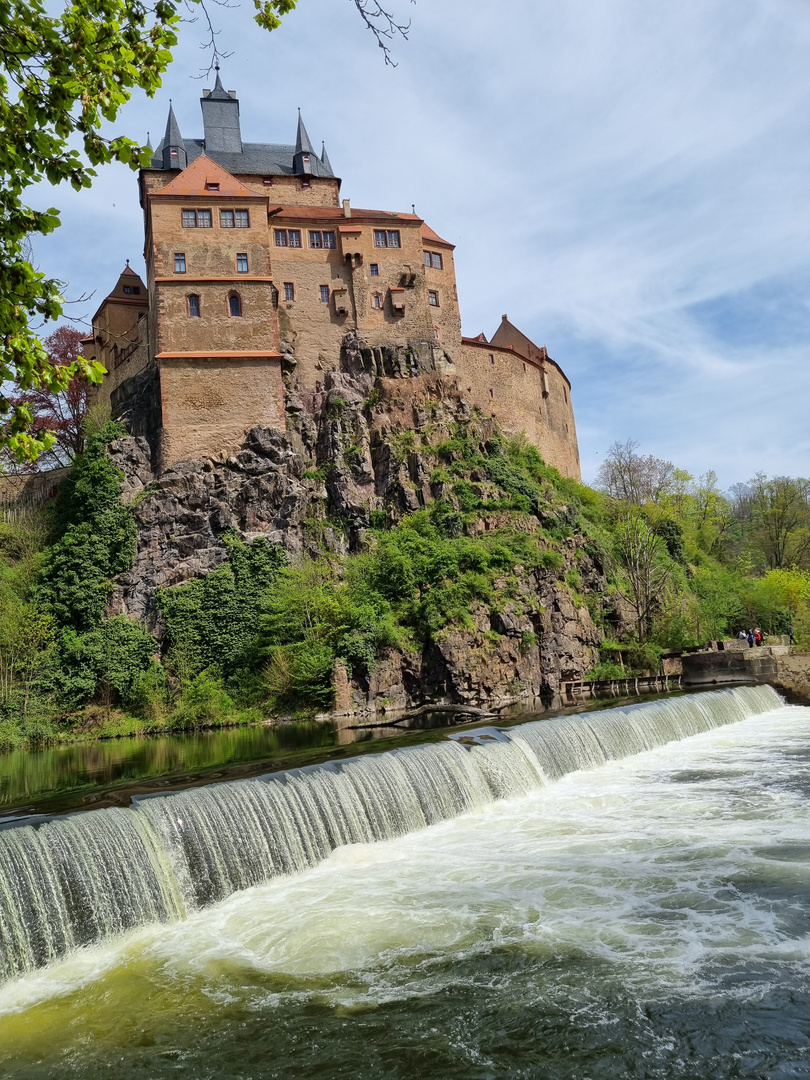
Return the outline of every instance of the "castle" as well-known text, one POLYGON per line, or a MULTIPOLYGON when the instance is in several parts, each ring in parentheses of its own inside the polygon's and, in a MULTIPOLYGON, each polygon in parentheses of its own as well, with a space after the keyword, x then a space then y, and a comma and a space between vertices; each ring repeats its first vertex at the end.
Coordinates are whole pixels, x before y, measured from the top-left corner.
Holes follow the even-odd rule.
POLYGON ((171 104, 164 137, 138 179, 144 217, 147 284, 128 264, 93 318, 93 331, 84 344, 85 354, 99 359, 109 373, 93 395, 117 414, 127 414, 134 432, 150 437, 158 470, 181 461, 233 452, 254 425, 284 427, 285 372, 303 394, 320 390, 327 372, 337 369, 343 342, 351 333, 377 357, 387 348, 405 347, 422 365, 452 382, 468 401, 512 433, 522 432, 563 475, 579 478, 580 469, 570 385, 562 369, 504 316, 494 335, 462 336, 453 247, 415 214, 356 208, 344 198, 324 147, 316 153, 299 112, 296 145, 242 142, 239 102, 234 91, 225 91, 217 70, 215 88, 202 96, 203 139, 183 138, 171 104))

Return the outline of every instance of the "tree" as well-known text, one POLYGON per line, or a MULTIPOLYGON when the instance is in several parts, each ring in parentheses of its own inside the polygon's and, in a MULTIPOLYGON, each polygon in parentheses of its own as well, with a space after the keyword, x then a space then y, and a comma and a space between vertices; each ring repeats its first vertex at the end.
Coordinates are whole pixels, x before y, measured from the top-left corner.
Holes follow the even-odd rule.
POLYGON ((767 569, 779 569, 793 566, 806 567, 810 561, 810 480, 781 476, 769 478, 763 473, 758 473, 746 484, 738 484, 732 489, 734 496, 734 512, 746 533, 760 566, 764 564, 767 569))
MULTIPOLYGON (((81 373, 72 377, 63 391, 56 393, 44 387, 35 387, 9 398, 14 405, 20 404, 28 407, 32 415, 31 430, 33 434, 51 432, 55 440, 51 448, 43 453, 37 462, 38 468, 68 465, 83 451, 85 443, 85 418, 87 413, 89 382, 81 373)), ((50 363, 57 368, 74 365, 81 355, 82 335, 71 326, 61 326, 42 342, 47 350, 50 363)))
POLYGON ((623 443, 616 441, 610 446, 597 474, 597 486, 614 498, 633 505, 641 506, 648 502, 657 502, 688 474, 678 473, 672 463, 650 455, 644 456, 637 454, 639 444, 633 440, 628 440, 623 443))
MULTIPOLYGON (((34 389, 62 395, 76 375, 98 383, 104 371, 99 363, 78 357, 68 364, 54 364, 38 336, 41 325, 59 318, 63 310, 63 284, 34 268, 29 243, 33 235, 51 233, 59 224, 58 209, 37 210, 25 204, 25 192, 39 182, 68 183, 77 190, 91 186, 97 166, 115 160, 136 168, 147 163, 151 152, 123 135, 108 139, 102 135, 102 123, 115 121, 121 108, 138 89, 153 96, 171 59, 181 16, 181 0, 68 0, 61 13, 42 0, 0 0, 0 387, 11 384, 18 388, 18 401, 0 391, 0 449, 6 448, 18 461, 30 460, 55 444, 54 435, 35 424, 32 405, 23 398, 34 389)), ((407 36, 408 24, 401 24, 375 0, 352 0, 390 62, 389 40, 397 34, 407 36)), ((283 16, 295 9, 297 0, 254 0, 255 21, 266 30, 276 30, 283 16)), ((213 28, 209 42, 213 64, 217 54, 213 28)), ((205 0, 190 0, 206 13, 205 0)))
POLYGON ((634 507, 619 521, 616 531, 616 550, 625 582, 619 590, 635 612, 638 638, 640 643, 644 643, 651 633, 653 614, 660 605, 673 577, 673 567, 667 555, 665 541, 652 530, 644 514, 634 507))

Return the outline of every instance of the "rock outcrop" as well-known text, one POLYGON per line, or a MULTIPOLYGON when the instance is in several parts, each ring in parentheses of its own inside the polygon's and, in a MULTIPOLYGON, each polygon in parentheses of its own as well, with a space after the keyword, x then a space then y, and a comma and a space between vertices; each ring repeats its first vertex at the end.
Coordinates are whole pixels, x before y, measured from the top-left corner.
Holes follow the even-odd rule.
MULTIPOLYGON (((183 462, 157 476, 152 474, 150 444, 140 435, 111 443, 110 456, 125 474, 124 500, 132 505, 138 529, 137 555, 132 570, 118 577, 110 611, 146 619, 159 634, 155 592, 212 571, 229 556, 224 537, 233 531, 248 542, 260 536, 283 547, 293 561, 326 552, 341 556, 374 543, 369 525, 390 522, 439 498, 459 508, 449 484, 435 467, 434 447, 451 445, 461 426, 473 431, 482 446, 500 437, 497 422, 476 414, 444 371, 442 349, 365 349, 351 336, 344 344, 339 371, 327 373, 315 391, 302 391, 294 382, 294 357, 286 364, 286 430, 254 427, 235 456, 183 462)), ((353 710, 406 709, 431 701, 473 705, 512 701, 524 694, 553 695, 567 679, 579 679, 597 661, 600 632, 565 582, 566 572, 575 572, 585 591, 600 592, 604 586, 604 570, 586 550, 584 538, 574 534, 563 544, 561 568, 528 570, 515 566, 508 600, 494 610, 479 604, 470 613, 473 629, 454 628, 440 633, 418 654, 387 653, 368 676, 350 683, 337 671, 340 705, 353 710)), ((497 507, 497 490, 482 470, 470 472, 471 490, 484 502, 497 507)), ((534 532, 559 521, 567 508, 550 505, 548 522, 541 511, 525 515, 519 527, 534 532)), ((497 509, 484 511, 465 527, 474 534, 496 531, 505 521, 497 509)))

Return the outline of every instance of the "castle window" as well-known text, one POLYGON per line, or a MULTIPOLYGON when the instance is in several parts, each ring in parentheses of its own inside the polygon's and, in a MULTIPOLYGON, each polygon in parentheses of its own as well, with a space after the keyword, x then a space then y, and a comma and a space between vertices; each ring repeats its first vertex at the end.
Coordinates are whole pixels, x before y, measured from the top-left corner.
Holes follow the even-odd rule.
POLYGON ((238 253, 236 257, 237 263, 237 273, 248 273, 248 257, 247 253, 238 253))
POLYGON ((237 228, 249 228, 249 211, 245 209, 241 210, 237 209, 235 212, 235 220, 237 228))
POLYGON ((330 294, 330 289, 328 285, 322 285, 319 287, 320 297, 320 302, 329 304, 330 294))
POLYGON ((301 184, 301 188, 304 189, 309 189, 311 185, 310 181, 306 179, 302 179, 301 184))
POLYGON ((309 233, 309 244, 310 248, 318 249, 322 248, 329 249, 334 249, 336 246, 334 231, 311 230, 309 233))
POLYGON ((186 273, 186 262, 185 253, 174 253, 174 268, 176 273, 186 273))
POLYGON ((290 302, 295 301, 295 293, 294 284, 289 282, 284 282, 284 295, 285 301, 290 302))
POLYGON ((527 369, 526 370, 526 365, 524 361, 523 366, 523 372, 525 373, 527 369))
POLYGON ((263 181, 263 186, 272 186, 274 182, 273 177, 264 177, 262 183, 263 181))
POLYGON ((423 252, 424 264, 426 267, 430 267, 441 270, 443 269, 443 262, 442 255, 439 253, 425 251, 423 252))
POLYGON ((490 398, 494 398, 494 392, 492 388, 489 389, 489 394, 490 398))
POLYGON ((131 286, 125 285, 123 288, 123 292, 126 294, 131 294, 132 290, 131 286))
POLYGON ((220 184, 217 182, 207 182, 206 185, 206 190, 215 192, 219 192, 220 188, 220 184))
POLYGON ((434 327, 434 339, 439 340, 440 336, 440 332, 438 327, 434 327))
POLYGON ((133 286, 131 289, 132 294, 135 295, 140 295, 140 287, 138 286, 133 286))
POLYGON ((425 267, 431 267, 431 262, 430 253, 425 251, 423 254, 423 259, 425 267))
POLYGON ((197 294, 192 294, 187 297, 188 309, 188 316, 197 318, 201 316, 200 298, 197 294))
POLYGON ((300 230, 274 229, 276 246, 285 247, 292 247, 301 248, 301 235, 300 230))
POLYGON ((381 294, 375 293, 372 298, 372 304, 373 308, 378 310, 382 309, 382 299, 381 294))
POLYGON ((233 317, 238 317, 242 315, 241 304, 238 294, 232 293, 229 297, 229 315, 233 317))
POLYGON ((380 230, 374 229, 374 241, 375 247, 401 248, 400 237, 400 232, 397 230, 380 230))
POLYGON ((181 211, 182 217, 182 226, 185 228, 212 228, 212 214, 211 210, 203 209, 196 210, 190 209, 184 209, 181 211))
POLYGON ((235 216, 233 210, 220 210, 220 226, 223 228, 235 228, 235 216))
POLYGON ((489 354, 489 360, 491 365, 495 365, 495 359, 494 354, 489 354))
POLYGON ((370 270, 370 276, 379 276, 379 265, 375 263, 371 263, 369 268, 370 270))
POLYGON ((439 296, 437 290, 428 290, 428 301, 430 306, 439 307, 439 296))

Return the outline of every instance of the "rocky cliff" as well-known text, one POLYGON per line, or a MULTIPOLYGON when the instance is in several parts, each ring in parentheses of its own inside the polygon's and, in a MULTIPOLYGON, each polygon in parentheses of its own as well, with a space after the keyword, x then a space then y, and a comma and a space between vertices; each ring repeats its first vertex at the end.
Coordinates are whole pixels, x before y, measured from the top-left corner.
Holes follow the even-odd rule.
POLYGON ((345 341, 338 371, 328 373, 315 391, 303 393, 296 384, 292 357, 287 357, 286 429, 253 428, 236 455, 181 463, 158 476, 152 473, 150 445, 143 437, 128 437, 111 444, 110 455, 125 474, 124 499, 132 505, 138 529, 137 555, 132 569, 118 578, 110 611, 144 618, 161 635, 155 593, 212 571, 229 556, 223 537, 234 532, 248 542, 260 536, 284 548, 293 562, 327 553, 338 559, 373 548, 378 533, 414 511, 440 503, 446 510, 447 528, 473 536, 495 535, 504 528, 531 533, 539 549, 555 548, 549 567, 514 567, 495 587, 498 603, 472 605, 466 627, 448 627, 410 652, 388 651, 367 671, 354 671, 353 681, 338 688, 337 706, 350 709, 406 708, 429 701, 482 704, 557 693, 563 681, 581 678, 596 661, 600 635, 582 598, 604 593, 604 571, 598 553, 574 524, 575 513, 549 484, 542 494, 505 503, 503 484, 485 465, 487 450, 501 439, 497 423, 476 413, 444 372, 441 349, 367 349, 350 337, 345 341))

